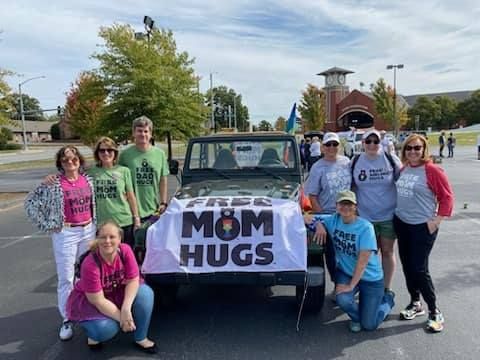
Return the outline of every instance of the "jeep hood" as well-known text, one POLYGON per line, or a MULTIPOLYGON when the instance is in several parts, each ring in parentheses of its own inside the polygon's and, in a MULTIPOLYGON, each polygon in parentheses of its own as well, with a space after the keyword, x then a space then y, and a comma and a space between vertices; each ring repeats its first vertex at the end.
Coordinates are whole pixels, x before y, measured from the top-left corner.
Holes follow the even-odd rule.
POLYGON ((182 187, 176 192, 175 197, 179 199, 185 199, 198 197, 213 196, 264 196, 273 198, 297 200, 300 186, 297 182, 290 182, 282 180, 271 179, 267 180, 266 179, 238 180, 232 179, 230 180, 210 180, 194 183, 190 183, 182 187))

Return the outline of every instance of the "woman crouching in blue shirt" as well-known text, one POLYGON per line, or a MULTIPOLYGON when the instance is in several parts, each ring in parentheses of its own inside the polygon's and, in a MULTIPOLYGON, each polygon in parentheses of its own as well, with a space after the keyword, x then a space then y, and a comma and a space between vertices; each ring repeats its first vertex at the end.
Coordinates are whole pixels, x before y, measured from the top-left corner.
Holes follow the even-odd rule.
POLYGON ((348 190, 338 192, 336 206, 336 213, 331 215, 315 214, 306 216, 305 221, 310 230, 314 231, 314 241, 321 244, 325 243, 327 232, 333 240, 336 262, 336 283, 335 291, 337 304, 352 319, 349 325, 351 332, 358 332, 362 330, 375 330, 390 312, 394 305, 394 293, 390 290, 385 290, 381 260, 377 252, 377 243, 373 227, 371 223, 357 215, 357 202, 355 194, 348 190), (359 292, 359 302, 354 298, 359 292))

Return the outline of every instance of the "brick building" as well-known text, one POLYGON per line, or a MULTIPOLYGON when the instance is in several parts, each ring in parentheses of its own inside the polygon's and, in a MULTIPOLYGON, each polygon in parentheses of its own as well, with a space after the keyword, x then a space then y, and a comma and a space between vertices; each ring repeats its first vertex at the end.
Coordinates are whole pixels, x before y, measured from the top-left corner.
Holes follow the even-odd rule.
POLYGON ((347 131, 350 127, 361 128, 369 128, 373 126, 378 129, 387 129, 385 121, 376 113, 374 100, 369 93, 362 92, 357 90, 350 91, 348 86, 346 86, 346 76, 354 71, 346 70, 338 67, 334 67, 317 74, 325 77, 325 87, 323 88, 326 94, 326 109, 327 117, 324 130, 329 131, 347 131))

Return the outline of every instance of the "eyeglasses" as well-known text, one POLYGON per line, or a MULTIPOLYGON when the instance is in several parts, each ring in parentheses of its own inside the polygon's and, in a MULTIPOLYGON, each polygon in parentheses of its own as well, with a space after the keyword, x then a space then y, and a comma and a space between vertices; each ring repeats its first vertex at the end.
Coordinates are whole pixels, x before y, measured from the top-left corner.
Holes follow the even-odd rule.
POLYGON ((365 144, 367 144, 368 145, 373 143, 373 144, 377 145, 381 142, 378 140, 373 140, 367 139, 366 141, 365 139, 365 144))
POLYGON ((338 147, 339 144, 336 142, 329 142, 323 145, 327 147, 333 147, 331 146, 335 147, 338 147))
POLYGON ((412 151, 410 150, 418 151, 422 150, 423 146, 419 145, 413 145, 415 146, 407 145, 405 147, 406 152, 407 151, 412 151))
POLYGON ((62 158, 61 161, 62 163, 66 163, 71 162, 75 164, 79 162, 79 158, 77 157, 71 157, 67 158, 62 158))
POLYGON ((113 149, 107 148, 109 149, 100 148, 99 150, 98 148, 98 153, 114 153, 115 151, 115 149, 113 149))

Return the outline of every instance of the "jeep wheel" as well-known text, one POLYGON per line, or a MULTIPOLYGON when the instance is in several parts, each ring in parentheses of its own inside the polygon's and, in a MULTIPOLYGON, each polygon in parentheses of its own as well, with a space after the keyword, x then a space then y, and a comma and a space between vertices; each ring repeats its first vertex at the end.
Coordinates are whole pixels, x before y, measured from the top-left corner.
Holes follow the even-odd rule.
MULTIPOLYGON (((315 312, 313 313, 319 312, 322 308, 324 303, 325 295, 325 284, 318 286, 314 286, 308 287, 305 299, 304 306, 304 310, 310 312, 315 312)), ((304 293, 304 286, 296 286, 296 297, 297 305, 300 307, 304 293)))

